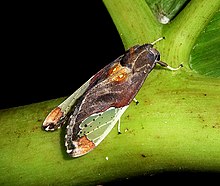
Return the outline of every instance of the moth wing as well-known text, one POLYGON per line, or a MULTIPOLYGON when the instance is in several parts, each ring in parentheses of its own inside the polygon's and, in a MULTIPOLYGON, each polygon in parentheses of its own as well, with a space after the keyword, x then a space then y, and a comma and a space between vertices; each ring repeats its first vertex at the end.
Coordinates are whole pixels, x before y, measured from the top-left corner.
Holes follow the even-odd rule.
MULTIPOLYGON (((78 157, 83 155, 87 153, 96 147, 109 133, 115 125, 125 111, 128 107, 129 105, 120 108, 110 107, 110 108, 103 112, 93 114, 81 122, 79 126, 80 129, 77 140, 73 141, 67 137, 66 140, 67 153, 68 153, 73 157, 78 157)), ((68 127, 67 125, 67 129, 68 131, 68 127)))
POLYGON ((79 88, 71 95, 67 98, 59 105, 50 112, 45 119, 42 125, 43 129, 47 131, 52 131, 56 130, 56 129, 61 127, 63 118, 65 118, 65 117, 70 110, 73 105, 74 105, 76 101, 87 89, 90 83, 90 81, 93 77, 93 76, 79 88))

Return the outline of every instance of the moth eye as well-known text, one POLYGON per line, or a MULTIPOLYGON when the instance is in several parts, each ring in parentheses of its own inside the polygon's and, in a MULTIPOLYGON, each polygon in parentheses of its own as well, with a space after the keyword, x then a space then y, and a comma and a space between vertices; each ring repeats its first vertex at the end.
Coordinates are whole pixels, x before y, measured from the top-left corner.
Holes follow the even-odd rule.
POLYGON ((160 61, 160 55, 157 55, 156 57, 156 61, 160 61))

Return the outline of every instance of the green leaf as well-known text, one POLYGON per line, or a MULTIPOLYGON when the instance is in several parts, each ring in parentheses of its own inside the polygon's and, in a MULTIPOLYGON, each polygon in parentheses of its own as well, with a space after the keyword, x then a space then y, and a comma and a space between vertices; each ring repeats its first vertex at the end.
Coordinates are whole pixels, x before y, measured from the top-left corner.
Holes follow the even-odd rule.
POLYGON ((166 24, 170 22, 181 10, 188 2, 188 0, 146 0, 147 3, 158 20, 160 22, 163 24, 166 24))
POLYGON ((220 31, 220 11, 218 11, 210 21, 209 23, 202 32, 201 32, 194 45, 192 51, 190 55, 190 67, 197 72, 203 75, 205 75, 215 77, 220 77, 220 39, 219 35, 220 31))

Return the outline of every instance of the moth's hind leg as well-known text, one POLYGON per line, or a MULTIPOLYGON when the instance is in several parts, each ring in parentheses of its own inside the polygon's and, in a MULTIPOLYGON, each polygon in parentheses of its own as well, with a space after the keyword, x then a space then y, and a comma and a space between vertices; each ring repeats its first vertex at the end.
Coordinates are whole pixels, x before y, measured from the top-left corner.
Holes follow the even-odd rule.
POLYGON ((139 104, 139 102, 136 98, 133 98, 133 101, 137 104, 135 105, 139 104))
MULTIPOLYGON (((120 125, 120 117, 118 121, 118 126, 117 131, 118 129, 118 134, 121 134, 120 125)), ((139 102, 136 98, 133 98, 133 101, 137 104, 135 105, 139 104, 139 102)))
POLYGON ((118 126, 117 131, 118 129, 118 134, 121 134, 120 125, 120 117, 118 121, 118 126))
POLYGON ((157 61, 157 63, 164 67, 166 67, 168 69, 173 71, 178 70, 184 66, 181 64, 180 63, 179 67, 175 68, 171 67, 166 63, 161 61, 157 61))

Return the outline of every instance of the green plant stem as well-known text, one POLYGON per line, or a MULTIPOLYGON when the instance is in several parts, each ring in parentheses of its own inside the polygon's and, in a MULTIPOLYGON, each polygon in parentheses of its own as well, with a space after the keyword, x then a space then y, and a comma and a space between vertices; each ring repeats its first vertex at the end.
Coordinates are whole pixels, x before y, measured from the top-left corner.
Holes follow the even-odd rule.
POLYGON ((172 23, 173 24, 164 25, 162 33, 166 36, 166 46, 173 46, 171 47, 164 48, 164 55, 167 61, 170 61, 176 65, 178 65, 179 61, 186 63, 188 68, 189 57, 191 50, 195 41, 199 34, 203 31, 205 27, 213 16, 219 9, 220 5, 220 1, 213 0, 209 1, 203 0, 194 0, 188 4, 186 9, 184 9, 172 23))
POLYGON ((123 43, 126 49, 136 44, 142 44, 144 43, 153 41, 161 36, 162 25, 160 24, 154 16, 144 0, 136 0, 130 1, 132 0, 127 0, 123 1, 123 0, 116 1, 112 0, 114 1, 103 1, 109 12, 116 26, 123 43))
MULTIPOLYGON (((42 123, 48 113, 65 98, 61 98, 39 103, 0 111, 0 147, 1 151, 0 166, 0 184, 11 185, 95 185, 120 178, 128 178, 138 175, 148 175, 165 171, 179 171, 183 170, 204 171, 215 171, 220 172, 220 102, 220 80, 197 75, 187 67, 175 72, 159 68, 154 69, 136 97, 140 101, 139 105, 131 104, 121 119, 122 129, 122 135, 118 135, 116 127, 97 148, 90 153, 80 158, 72 159, 65 153, 64 142, 65 129, 54 132, 46 132, 41 129, 42 123)), ((144 0, 103 0, 112 17, 126 48, 136 44, 151 42, 160 37, 165 35, 167 40, 159 42, 156 46, 161 53, 161 59, 175 66, 181 62, 186 65, 194 39, 202 29, 216 9, 220 7, 220 1, 198 1, 192 2, 180 16, 174 25, 161 26, 156 20, 144 0), (185 23, 183 19, 184 14, 192 15, 199 20, 185 23), (200 19, 202 19, 198 24, 204 25, 196 27, 197 31, 190 31, 200 19), (207 14, 203 12, 202 6, 210 7, 207 14)))

